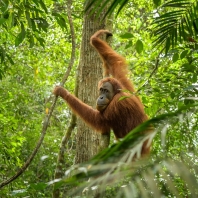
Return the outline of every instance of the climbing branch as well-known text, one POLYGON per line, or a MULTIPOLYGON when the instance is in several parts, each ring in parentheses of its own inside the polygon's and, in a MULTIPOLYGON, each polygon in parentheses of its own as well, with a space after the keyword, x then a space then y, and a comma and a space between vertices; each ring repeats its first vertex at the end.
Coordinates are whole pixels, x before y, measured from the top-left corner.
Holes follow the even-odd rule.
MULTIPOLYGON (((76 117, 72 112, 72 117, 70 123, 70 124, 61 142, 60 149, 58 155, 57 163, 55 172, 54 177, 54 179, 58 179, 62 177, 64 172, 63 169, 65 162, 64 157, 66 145, 71 136, 73 130, 76 125, 76 117)), ((75 42, 76 44, 75 33, 73 22, 71 15, 71 10, 72 0, 68 0, 67 5, 67 9, 68 19, 70 27, 71 34, 72 40, 72 51, 69 66, 71 69, 74 63, 76 47, 75 42)), ((60 190, 58 189, 53 188, 53 193, 52 197, 54 198, 58 198, 60 195, 60 190)), ((76 78, 76 83, 75 94, 77 97, 78 83, 78 78, 76 78)), ((63 76, 63 81, 65 81, 65 77, 67 80, 68 73, 67 75, 67 71, 64 77, 63 76)))
POLYGON ((164 49, 164 47, 159 53, 155 60, 155 66, 153 70, 146 81, 144 83, 136 92, 136 94, 139 93, 142 88, 149 83, 150 80, 157 70, 159 66, 159 58, 162 53, 164 49))
MULTIPOLYGON (((0 183, 0 188, 5 187, 3 186, 7 185, 19 177, 28 167, 36 155, 44 139, 49 123, 51 117, 57 102, 57 97, 53 97, 53 101, 51 106, 49 110, 49 113, 45 116, 41 131, 41 134, 36 146, 25 163, 24 164, 13 176, 6 180, 0 183)), ((60 84, 63 86, 67 80, 74 62, 75 58, 75 37, 73 25, 71 18, 71 11, 69 15, 68 13, 68 17, 70 25, 71 30, 72 42, 72 49, 71 58, 68 68, 67 66, 67 70, 60 84)), ((68 10, 70 10, 71 4, 72 1, 68 1, 68 10)))

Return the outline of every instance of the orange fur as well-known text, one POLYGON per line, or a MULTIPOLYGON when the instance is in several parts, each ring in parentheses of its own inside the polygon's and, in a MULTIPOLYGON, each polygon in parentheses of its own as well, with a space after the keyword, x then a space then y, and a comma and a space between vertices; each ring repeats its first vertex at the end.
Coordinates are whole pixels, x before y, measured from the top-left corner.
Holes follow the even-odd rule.
MULTIPOLYGON (((112 100, 109 104, 104 111, 100 112, 87 105, 71 94, 68 91, 61 87, 55 87, 54 94, 62 97, 69 105, 72 110, 78 115, 89 125, 101 133, 109 133, 111 128, 117 138, 122 138, 137 126, 148 119, 148 118, 144 111, 144 107, 139 97, 130 93, 123 92, 123 90, 128 90, 131 92, 136 92, 132 83, 127 77, 128 70, 125 58, 115 52, 107 43, 103 41, 98 37, 105 33, 107 36, 112 35, 109 31, 105 30, 99 30, 91 37, 90 42, 93 47, 97 50, 103 62, 104 75, 110 75, 111 73, 112 77, 108 77, 101 80, 98 85, 99 89, 104 82, 110 82, 113 86, 114 92, 114 96, 112 100), (125 95, 127 97, 122 100, 118 100, 125 95)), ((150 149, 147 145, 147 142, 144 142, 142 149, 142 154, 146 154, 149 153, 150 149)))

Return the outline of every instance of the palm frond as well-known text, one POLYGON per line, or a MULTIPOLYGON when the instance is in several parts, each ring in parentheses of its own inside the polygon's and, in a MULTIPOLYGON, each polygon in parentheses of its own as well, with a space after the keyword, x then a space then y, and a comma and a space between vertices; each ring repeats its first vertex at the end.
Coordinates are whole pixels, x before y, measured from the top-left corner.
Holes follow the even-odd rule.
POLYGON ((135 197, 162 197, 166 195, 180 197, 185 197, 180 195, 181 191, 181 186, 184 185, 184 194, 189 195, 196 198, 198 195, 198 191, 197 187, 198 183, 196 176, 198 173, 198 169, 196 163, 197 154, 193 159, 188 157, 191 153, 187 153, 183 157, 183 161, 175 160, 166 157, 157 159, 153 162, 146 160, 140 160, 136 162, 130 163, 122 162, 123 159, 120 160, 121 162, 117 164, 115 170, 115 163, 100 164, 92 166, 89 170, 83 167, 77 169, 79 173, 72 177, 68 179, 62 180, 59 184, 71 185, 76 186, 70 192, 71 196, 84 194, 87 197, 92 197, 97 192, 101 193, 106 191, 108 187, 112 188, 116 188, 116 197, 124 197, 128 198, 135 197), (86 180, 91 179, 88 181, 86 180))
POLYGON ((164 11, 164 9, 169 8, 170 11, 163 14, 155 19, 153 25, 154 23, 153 30, 153 35, 155 38, 154 42, 154 47, 160 46, 161 45, 165 45, 166 53, 167 53, 170 48, 174 48, 177 45, 178 41, 181 42, 189 41, 190 38, 196 39, 197 37, 198 31, 198 4, 196 0, 195 1, 187 0, 172 0, 162 5, 161 10, 164 11))
POLYGON ((145 158, 132 162, 134 156, 138 156, 141 151, 141 145, 146 140, 152 139, 156 133, 162 131, 166 133, 168 128, 163 125, 176 123, 189 112, 194 112, 198 105, 188 105, 180 108, 178 111, 158 116, 144 123, 135 129, 124 138, 124 139, 103 151, 88 162, 80 165, 75 165, 66 172, 65 177, 59 181, 52 181, 50 184, 54 183, 57 188, 63 185, 70 187, 75 186, 69 191, 73 197, 73 195, 86 195, 86 197, 93 197, 93 194, 102 193, 108 191, 108 187, 116 189, 114 192, 116 192, 115 197, 156 197, 169 196, 184 197, 181 194, 181 186, 184 185, 184 194, 193 197, 198 197, 198 191, 196 187, 198 183, 196 176, 198 172, 197 159, 197 153, 195 153, 193 158, 191 153, 185 153, 181 159, 174 160, 166 156, 159 156, 149 160, 145 158), (145 135, 140 132, 143 131, 151 125, 155 125, 157 130, 155 132, 145 135))

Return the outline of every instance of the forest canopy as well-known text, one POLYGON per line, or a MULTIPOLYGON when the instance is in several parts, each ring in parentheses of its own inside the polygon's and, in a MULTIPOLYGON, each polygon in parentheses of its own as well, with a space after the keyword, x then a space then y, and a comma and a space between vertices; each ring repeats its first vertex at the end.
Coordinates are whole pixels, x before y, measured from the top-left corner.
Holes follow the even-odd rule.
POLYGON ((0 5, 0 131, 1 136, 0 147, 0 197, 72 197, 92 197, 98 195, 105 197, 197 197, 198 173, 198 139, 197 100, 198 86, 197 82, 198 72, 198 4, 196 0, 144 1, 94 0, 78 1, 74 0, 62 1, 41 0, 19 1, 1 0, 0 5), (90 37, 96 30, 103 29, 108 29, 113 33, 113 37, 107 41, 114 50, 126 58, 130 72, 128 76, 135 86, 136 92, 130 94, 135 94, 140 97, 149 120, 136 128, 121 140, 116 142, 112 132, 109 142, 109 137, 100 136, 81 122, 64 102, 51 93, 56 85, 61 85, 94 108, 97 94, 97 83, 102 77, 102 63, 99 56, 90 45, 90 37), (147 157, 131 161, 140 151, 140 146, 145 138, 153 138, 151 154, 147 157), (150 125, 154 126, 154 132, 148 137, 141 132, 150 125))

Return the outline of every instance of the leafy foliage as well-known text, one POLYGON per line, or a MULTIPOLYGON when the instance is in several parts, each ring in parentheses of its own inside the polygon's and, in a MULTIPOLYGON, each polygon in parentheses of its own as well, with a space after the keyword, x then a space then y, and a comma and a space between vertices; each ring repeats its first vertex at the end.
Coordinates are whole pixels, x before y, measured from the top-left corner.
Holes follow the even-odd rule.
POLYGON ((15 49, 25 41, 29 42, 29 46, 31 49, 34 45, 39 44, 44 47, 45 40, 42 35, 48 32, 50 27, 50 23, 54 23, 54 18, 62 29, 66 28, 66 17, 62 13, 58 13, 53 9, 51 1, 36 0, 26 1, 16 1, 2 0, 0 3, 0 25, 1 29, 0 52, 1 65, 0 70, 0 79, 2 79, 3 73, 7 70, 8 66, 8 62, 14 66, 14 61, 9 53, 8 46, 12 45, 12 48, 15 49))
MULTIPOLYGON (((156 10, 153 12, 155 13, 154 18, 153 24, 151 27, 153 35, 155 39, 153 42, 155 47, 165 46, 164 47, 166 55, 170 48, 174 48, 178 43, 187 42, 197 43, 198 25, 198 4, 196 0, 173 0, 166 2, 162 5, 156 10)), ((88 11, 92 7, 90 14, 97 13, 96 18, 107 6, 107 11, 105 17, 112 14, 118 6, 117 16, 123 8, 127 6, 128 0, 118 1, 120 0, 115 0, 111 2, 104 0, 86 0, 87 5, 85 11, 88 11), (97 7, 100 6, 100 9, 97 7)), ((155 6, 158 6, 162 3, 159 1, 154 1, 155 6)))
MULTIPOLYGON (((65 166, 65 177, 58 180, 53 180, 57 157, 62 136, 67 127, 71 113, 60 100, 51 120, 43 145, 27 171, 11 184, 1 189, 0 197, 7 197, 12 196, 50 197, 53 185, 60 189, 64 197, 70 194, 89 197, 98 192, 106 194, 102 197, 158 197, 162 196, 169 197, 197 197, 197 149, 198 143, 197 90, 198 62, 197 43, 197 19, 197 1, 169 1, 161 5, 161 1, 142 1, 112 1, 114 5, 110 8, 119 10, 125 4, 114 22, 113 41, 112 45, 115 50, 127 58, 131 72, 129 76, 133 81, 138 90, 136 94, 140 96, 145 106, 145 110, 151 120, 133 131, 126 137, 100 153, 87 163, 79 165, 73 165, 76 144, 74 136, 75 132, 66 147, 65 166), (146 138, 150 138, 154 135, 152 154, 149 157, 131 162, 134 156, 138 155, 141 142, 146 138), (138 134, 149 124, 154 124, 155 132, 149 136, 142 136, 138 134), (152 30, 155 37, 156 50, 153 50, 151 34, 152 30), (160 35, 164 38, 163 42, 159 42, 160 35), (165 53, 161 50, 165 48, 165 53)), ((33 149, 40 135, 41 123, 51 104, 51 90, 60 80, 68 65, 71 51, 71 38, 64 9, 65 3, 59 1, 55 2, 46 0, 42 2, 38 0, 30 1, 8 1, 2 0, 0 8, 0 25, 1 29, 0 46, 1 63, 0 72, 0 131, 2 140, 0 144, 0 176, 2 181, 12 176, 22 165, 33 149)), ((82 18, 81 14, 83 1, 73 1, 73 10, 72 14, 75 26, 78 47, 82 38, 81 31, 82 18)), ((74 91, 75 66, 65 86, 69 91, 74 91)), ((93 1, 92 7, 96 1, 99 6, 99 0, 93 1)), ((101 0, 103 6, 107 1, 101 0)))
POLYGON ((166 45, 165 46, 166 55, 168 51, 168 50, 175 47, 179 41, 180 43, 185 42, 196 42, 198 31, 198 5, 197 1, 185 0, 172 0, 163 4, 159 10, 160 13, 158 17, 156 17, 153 23, 154 23, 153 30, 153 35, 157 37, 156 38, 154 42, 154 46, 166 45), (170 8, 168 12, 166 8, 170 8))
POLYGON ((163 132, 162 137, 162 141, 165 141, 168 132, 163 123, 165 122, 170 125, 174 125, 180 116, 186 114, 191 109, 193 113, 196 107, 197 110, 197 105, 195 106, 184 106, 177 111, 173 113, 161 115, 144 123, 135 129, 122 140, 116 144, 113 145, 109 148, 101 152, 90 161, 84 164, 75 166, 70 169, 66 172, 66 177, 59 181, 53 181, 48 184, 52 184, 55 182, 57 187, 64 184, 74 187, 70 195, 81 195, 82 191, 88 197, 92 197, 95 192, 101 194, 107 191, 108 186, 116 188, 116 197, 124 196, 125 197, 141 197, 150 196, 154 197, 169 196, 180 196, 180 185, 185 184, 186 188, 182 193, 185 195, 190 194, 194 197, 198 196, 198 191, 194 190, 195 186, 198 184, 196 176, 193 174, 198 172, 198 169, 196 165, 197 152, 192 156, 188 153, 183 154, 180 156, 182 161, 176 159, 174 160, 167 155, 161 156, 155 156, 152 160, 144 159, 132 162, 135 156, 138 156, 141 151, 141 145, 143 141, 148 138, 152 139, 154 135, 162 129, 163 132), (145 130, 151 124, 155 125, 158 130, 148 135, 140 135, 141 131, 145 130), (89 182, 85 181, 90 178, 92 178, 89 182), (77 190, 75 186, 79 186, 77 190))

